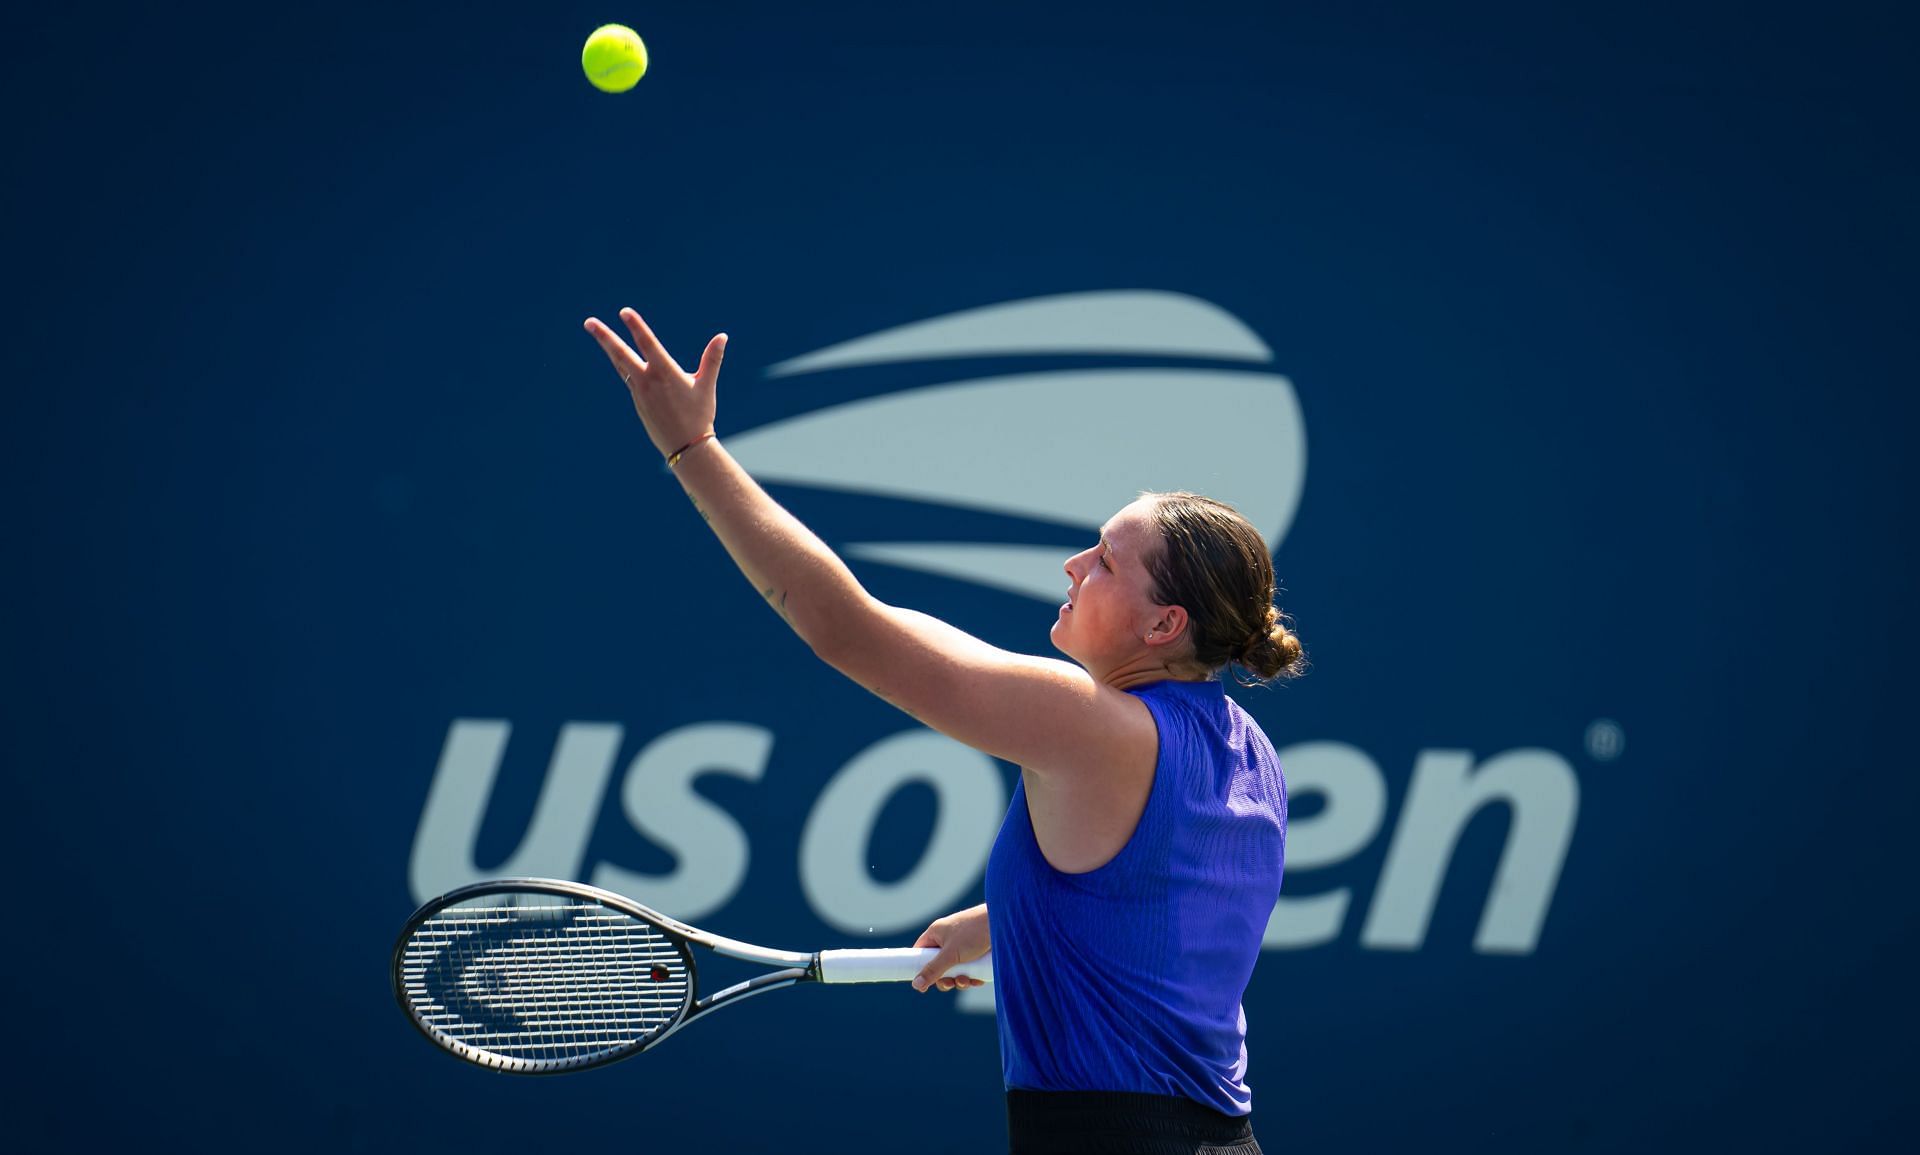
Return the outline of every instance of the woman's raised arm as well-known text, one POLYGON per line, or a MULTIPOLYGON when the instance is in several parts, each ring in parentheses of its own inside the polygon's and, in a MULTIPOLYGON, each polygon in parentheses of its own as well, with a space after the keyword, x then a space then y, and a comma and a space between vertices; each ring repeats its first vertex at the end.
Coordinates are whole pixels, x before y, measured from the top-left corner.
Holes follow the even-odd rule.
POLYGON ((637 313, 625 308, 620 314, 635 342, 632 347, 596 318, 585 324, 623 379, 654 446, 665 456, 680 455, 672 470, 704 519, 760 595, 822 659, 929 727, 1038 773, 1106 773, 1146 758, 1149 770, 1156 740, 1151 714, 1134 697, 1100 683, 1076 664, 1004 651, 928 615, 893 607, 871 597, 836 553, 764 491, 713 437, 717 383, 726 340, 724 333, 709 341, 695 375, 681 370, 637 313))

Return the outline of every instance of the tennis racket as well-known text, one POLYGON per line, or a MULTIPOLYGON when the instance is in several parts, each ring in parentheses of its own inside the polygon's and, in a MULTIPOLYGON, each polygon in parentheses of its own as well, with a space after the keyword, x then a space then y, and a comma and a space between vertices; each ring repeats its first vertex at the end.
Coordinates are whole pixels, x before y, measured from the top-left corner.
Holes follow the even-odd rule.
MULTIPOLYGON (((767 949, 701 931, 606 890, 567 881, 521 878, 482 882, 460 888, 427 902, 407 921, 393 950, 392 979, 395 996, 415 1026, 440 1048, 491 1070, 524 1074, 550 1074, 590 1069, 646 1051, 709 1011, 773 990, 806 982, 845 983, 910 981, 938 952, 933 949, 843 949, 804 953, 767 949), (693 947, 777 969, 702 997, 693 947)), ((991 955, 952 968, 948 976, 992 981, 991 955)))

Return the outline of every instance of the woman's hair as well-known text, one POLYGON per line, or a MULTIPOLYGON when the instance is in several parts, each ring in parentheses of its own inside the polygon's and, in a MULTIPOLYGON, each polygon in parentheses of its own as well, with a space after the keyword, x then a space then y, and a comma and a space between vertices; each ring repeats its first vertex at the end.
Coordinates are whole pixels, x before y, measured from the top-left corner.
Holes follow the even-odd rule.
POLYGON ((1158 604, 1180 606, 1187 610, 1196 661, 1211 673, 1235 662, 1261 681, 1297 676, 1306 670, 1303 645, 1289 629, 1290 619, 1274 606, 1275 580, 1270 556, 1259 532, 1229 504, 1189 492, 1143 493, 1153 504, 1153 517, 1161 532, 1162 550, 1146 562, 1158 604))

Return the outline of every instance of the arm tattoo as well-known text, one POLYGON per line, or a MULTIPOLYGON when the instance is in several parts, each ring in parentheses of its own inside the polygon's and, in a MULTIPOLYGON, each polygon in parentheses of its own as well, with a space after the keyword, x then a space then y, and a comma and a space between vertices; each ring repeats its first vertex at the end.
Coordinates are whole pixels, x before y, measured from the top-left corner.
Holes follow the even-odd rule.
POLYGON ((776 600, 776 591, 772 586, 761 591, 762 595, 789 626, 793 626, 793 621, 786 607, 788 595, 786 591, 779 591, 776 600))

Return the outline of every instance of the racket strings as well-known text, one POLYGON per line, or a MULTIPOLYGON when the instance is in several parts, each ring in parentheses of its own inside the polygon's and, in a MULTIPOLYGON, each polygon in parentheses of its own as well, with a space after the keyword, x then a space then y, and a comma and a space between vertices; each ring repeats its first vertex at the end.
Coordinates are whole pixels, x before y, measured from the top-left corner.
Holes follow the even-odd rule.
POLYGON ((681 947, 674 939, 646 922, 589 902, 560 900, 524 903, 510 905, 460 905, 435 913, 413 930, 402 955, 401 987, 411 1013, 433 1035, 480 1060, 525 1070, 558 1069, 578 1065, 630 1047, 672 1024, 687 1005, 692 977, 681 947))

